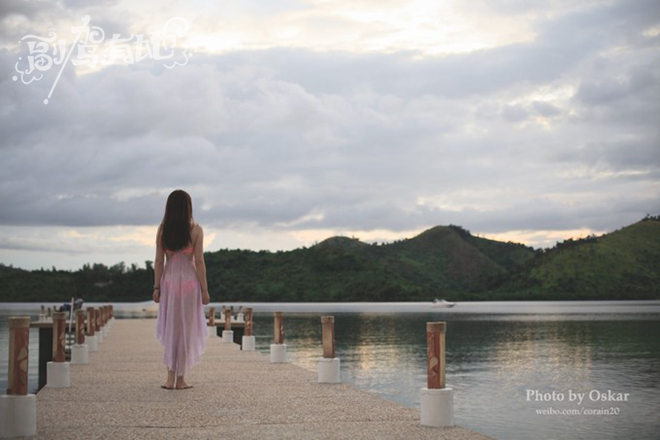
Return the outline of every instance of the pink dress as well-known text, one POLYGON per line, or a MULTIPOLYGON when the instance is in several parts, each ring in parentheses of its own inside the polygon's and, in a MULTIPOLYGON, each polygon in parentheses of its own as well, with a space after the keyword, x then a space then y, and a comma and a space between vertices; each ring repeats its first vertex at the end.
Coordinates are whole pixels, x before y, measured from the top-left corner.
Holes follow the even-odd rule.
POLYGON ((187 374, 193 366, 199 363, 201 355, 205 348, 205 340, 208 335, 202 301, 201 286, 197 277, 193 255, 193 247, 177 251, 166 251, 166 261, 160 283, 160 299, 156 327, 156 338, 164 345, 164 355, 163 360, 168 370, 176 372, 178 377, 187 374))

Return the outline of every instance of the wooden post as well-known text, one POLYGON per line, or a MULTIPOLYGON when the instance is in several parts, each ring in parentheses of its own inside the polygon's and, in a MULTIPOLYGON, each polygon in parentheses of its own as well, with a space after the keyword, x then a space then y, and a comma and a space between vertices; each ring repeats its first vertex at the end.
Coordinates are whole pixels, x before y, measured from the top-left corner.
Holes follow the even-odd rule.
POLYGON ((83 310, 77 310, 75 315, 76 321, 75 320, 76 328, 76 344, 80 345, 84 344, 85 340, 84 329, 84 324, 85 318, 83 310))
POLYGON ((245 326, 244 335, 247 336, 252 336, 253 329, 252 314, 252 308, 246 308, 245 311, 245 326))
POLYGON ((98 332, 100 331, 101 323, 101 314, 100 309, 95 309, 95 314, 94 312, 95 318, 94 324, 95 328, 95 331, 98 332))
POLYGON ((109 306, 110 310, 110 318, 113 319, 114 317, 114 309, 113 305, 111 305, 109 306))
POLYGON ((52 315, 52 308, 49 306, 47 309, 47 317, 51 317, 52 315))
POLYGON ((9 324, 10 332, 9 336, 8 381, 7 395, 28 395, 28 365, 29 343, 29 335, 30 317, 9 317, 9 324))
POLYGON ((445 388, 445 342, 446 322, 429 322, 427 325, 427 389, 440 389, 445 388))
POLYGON ((66 346, 65 341, 65 326, 67 314, 66 312, 53 312, 53 362, 65 362, 65 350, 66 346))
POLYGON ((322 330, 322 337, 323 353, 323 357, 331 359, 335 358, 335 351, 334 328, 334 316, 321 316, 322 330))
POLYGON ((86 336, 95 336, 95 321, 96 323, 95 314, 95 309, 92 307, 88 307, 87 310, 87 327, 86 325, 87 332, 86 336))
POLYGON ((211 307, 209 310, 208 326, 214 326, 215 324, 215 307, 211 307))
POLYGON ((283 312, 276 311, 274 314, 274 336, 276 344, 284 344, 284 321, 283 312))
POLYGON ((225 325, 224 330, 230 331, 231 329, 231 322, 232 314, 230 309, 225 309, 224 311, 224 315, 225 325))
POLYGON ((45 306, 43 305, 41 305, 41 314, 45 315, 46 313, 45 306))

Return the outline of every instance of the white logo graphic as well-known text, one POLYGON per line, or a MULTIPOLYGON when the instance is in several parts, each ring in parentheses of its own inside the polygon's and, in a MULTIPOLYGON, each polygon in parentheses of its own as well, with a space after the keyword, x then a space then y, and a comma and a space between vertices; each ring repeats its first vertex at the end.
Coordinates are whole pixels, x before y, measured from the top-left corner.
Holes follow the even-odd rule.
MULTIPOLYGON (((178 17, 170 19, 161 30, 155 32, 147 39, 143 34, 133 35, 122 39, 120 34, 114 34, 106 41, 104 30, 96 26, 89 27, 90 17, 85 14, 82 26, 72 26, 71 30, 76 39, 67 51, 67 43, 65 39, 57 39, 57 33, 50 31, 47 38, 34 35, 26 35, 18 43, 26 42, 29 53, 26 60, 19 56, 14 68, 20 75, 21 81, 26 84, 41 80, 44 72, 55 66, 61 66, 44 104, 48 104, 64 68, 70 60, 73 66, 83 66, 94 68, 99 65, 109 65, 118 61, 128 64, 134 64, 146 58, 165 61, 164 66, 169 69, 187 64, 189 56, 185 48, 176 48, 177 40, 187 35, 189 30, 188 22, 184 18, 178 17)), ((20 76, 14 75, 12 79, 16 82, 20 76)))

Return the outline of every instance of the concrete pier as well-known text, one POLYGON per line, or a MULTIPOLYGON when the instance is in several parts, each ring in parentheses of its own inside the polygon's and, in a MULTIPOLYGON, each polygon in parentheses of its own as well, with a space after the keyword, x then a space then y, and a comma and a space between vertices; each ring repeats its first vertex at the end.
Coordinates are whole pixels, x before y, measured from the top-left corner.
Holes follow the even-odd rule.
POLYGON ((200 362, 185 379, 195 387, 189 390, 166 390, 159 388, 165 382, 166 371, 161 361, 163 348, 155 339, 155 320, 117 320, 100 350, 89 354, 89 365, 70 365, 71 387, 62 389, 43 388, 37 395, 37 438, 50 439, 129 438, 142 439, 182 438, 243 439, 263 438, 274 439, 331 438, 336 439, 489 439, 482 435, 458 426, 446 428, 421 426, 419 411, 393 402, 346 384, 318 384, 317 373, 289 363, 271 364, 267 355, 257 352, 241 351, 239 345, 222 342, 219 338, 207 340, 207 349, 200 362))

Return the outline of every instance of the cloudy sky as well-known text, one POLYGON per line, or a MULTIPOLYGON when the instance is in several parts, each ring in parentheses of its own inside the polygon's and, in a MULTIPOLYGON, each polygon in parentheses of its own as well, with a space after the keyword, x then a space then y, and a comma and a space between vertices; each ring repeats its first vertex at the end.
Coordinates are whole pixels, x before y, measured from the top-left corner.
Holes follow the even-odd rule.
POLYGON ((481 236, 547 247, 562 239, 615 230, 660 210, 660 5, 659 1, 505 0, 471 1, 325 0, 173 1, 1 0, 0 13, 0 263, 26 268, 77 268, 87 262, 142 264, 153 257, 156 226, 161 221, 167 194, 180 187, 192 195, 196 218, 205 229, 207 249, 234 248, 285 250, 312 244, 337 233, 378 242, 410 237, 434 225, 458 224, 481 236), (163 61, 148 57, 138 62, 52 65, 37 82, 22 74, 31 54, 26 35, 57 35, 49 53, 63 39, 68 53, 85 14, 92 18, 88 25, 103 28, 105 40, 156 35, 172 17, 183 17, 190 27, 169 52, 188 63, 168 69, 163 61))

